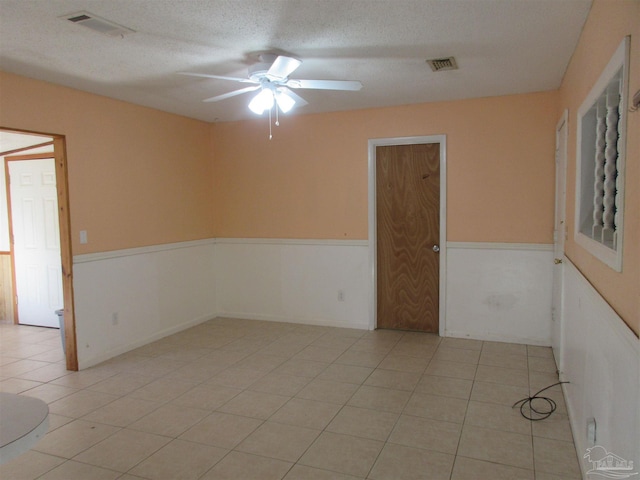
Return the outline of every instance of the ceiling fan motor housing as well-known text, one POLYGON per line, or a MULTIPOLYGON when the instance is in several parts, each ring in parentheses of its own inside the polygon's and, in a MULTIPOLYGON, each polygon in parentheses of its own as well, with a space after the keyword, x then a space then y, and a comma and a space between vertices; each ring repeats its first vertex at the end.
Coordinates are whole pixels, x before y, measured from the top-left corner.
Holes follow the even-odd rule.
POLYGON ((268 71, 272 64, 268 63, 259 63, 253 65, 249 67, 248 71, 250 79, 256 82, 260 82, 266 75, 268 71))

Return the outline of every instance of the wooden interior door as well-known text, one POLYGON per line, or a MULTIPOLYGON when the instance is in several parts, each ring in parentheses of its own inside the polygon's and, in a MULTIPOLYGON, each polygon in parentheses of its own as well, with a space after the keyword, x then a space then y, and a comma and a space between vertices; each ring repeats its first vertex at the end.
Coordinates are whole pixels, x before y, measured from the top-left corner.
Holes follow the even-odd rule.
POLYGON ((439 323, 439 281, 440 171, 439 144, 376 146, 377 299, 377 327, 438 333, 439 323))

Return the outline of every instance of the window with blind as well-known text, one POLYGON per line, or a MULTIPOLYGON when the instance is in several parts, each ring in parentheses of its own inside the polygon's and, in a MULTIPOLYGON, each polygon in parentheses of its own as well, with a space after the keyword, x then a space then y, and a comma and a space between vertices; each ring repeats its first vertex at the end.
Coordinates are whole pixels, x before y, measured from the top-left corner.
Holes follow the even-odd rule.
POLYGON ((624 158, 626 139, 627 87, 627 74, 629 39, 625 38, 578 111, 577 118, 578 143, 577 148, 577 171, 575 239, 581 245, 602 261, 617 271, 622 271, 622 238, 624 214, 624 158))

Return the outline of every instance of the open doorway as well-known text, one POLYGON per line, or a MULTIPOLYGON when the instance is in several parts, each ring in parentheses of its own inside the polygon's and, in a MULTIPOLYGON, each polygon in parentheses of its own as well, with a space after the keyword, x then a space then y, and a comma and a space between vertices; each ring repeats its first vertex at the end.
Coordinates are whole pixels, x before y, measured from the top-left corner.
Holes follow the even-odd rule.
MULTIPOLYGON (((32 215, 28 222, 22 222, 23 227, 29 224, 32 232, 37 228, 48 237, 47 241, 56 243, 59 267, 48 265, 44 267, 51 284, 59 283, 57 292, 47 287, 36 295, 31 287, 22 292, 23 301, 27 301, 26 295, 31 295, 35 299, 44 295, 48 297, 41 304, 57 304, 63 312, 66 366, 68 370, 78 370, 74 310, 73 306, 72 263, 66 154, 64 137, 59 135, 0 128, 0 154, 6 167, 5 173, 10 171, 8 164, 19 165, 28 165, 27 172, 17 169, 14 173, 22 177, 27 184, 31 177, 37 183, 49 183, 49 192, 39 199, 29 199, 26 203, 28 210, 30 205, 41 204, 37 207, 48 211, 48 216, 32 215), (39 162, 42 171, 30 172, 39 162), (53 207, 57 212, 50 212, 53 207), (37 226, 33 222, 41 222, 37 226)), ((5 182, 1 182, 6 194, 1 196, 7 199, 2 206, 0 232, 0 256, 2 257, 3 279, 4 317, 9 304, 13 323, 39 324, 31 319, 20 320, 20 315, 28 315, 18 309, 17 284, 21 282, 24 289, 24 277, 28 278, 34 272, 17 272, 15 262, 16 249, 13 240, 16 235, 10 236, 12 222, 11 213, 22 215, 19 210, 11 210, 11 200, 12 188, 5 182), (12 271, 10 277, 5 270, 9 264, 12 271), (8 280, 12 282, 11 289, 5 288, 8 280), (7 299, 7 291, 11 291, 11 297, 7 299), (8 253, 11 262, 5 261, 8 253)), ((56 309, 52 309, 50 315, 45 322, 57 324, 56 309)))
POLYGON ((52 144, 48 152, 5 156, 5 172, 9 218, 10 244, 10 252, 14 282, 14 315, 19 324, 46 327, 59 328, 57 312, 63 308, 62 280, 57 191, 52 144))

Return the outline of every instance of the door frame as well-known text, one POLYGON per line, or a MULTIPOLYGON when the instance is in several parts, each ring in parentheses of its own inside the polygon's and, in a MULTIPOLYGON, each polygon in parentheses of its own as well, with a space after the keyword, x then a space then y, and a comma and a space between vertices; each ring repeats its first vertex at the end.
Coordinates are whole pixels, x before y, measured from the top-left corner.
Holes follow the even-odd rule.
POLYGON ((564 238, 561 258, 557 256, 558 241, 561 235, 566 239, 568 224, 566 217, 566 204, 568 129, 568 110, 565 109, 556 126, 555 135, 556 139, 555 146, 555 176, 554 229, 554 262, 562 261, 553 265, 552 291, 552 308, 551 317, 552 321, 551 342, 559 373, 563 370, 562 354, 564 339, 564 263, 566 259, 564 252, 564 238), (556 230, 559 218, 564 217, 564 229, 556 230), (556 283, 557 278, 556 271, 559 270, 559 282, 556 283), (556 299, 560 309, 555 310, 556 299), (561 134, 565 138, 561 142, 561 134), (559 148, 563 144, 564 148, 559 148))
MULTIPOLYGON (((69 201, 68 170, 66 150, 66 139, 63 135, 17 129, 0 126, 0 130, 16 134, 37 135, 53 139, 53 157, 55 162, 60 240, 60 249, 62 269, 62 281, 64 305, 64 317, 66 352, 66 370, 78 371, 78 365, 74 303, 73 278, 73 264, 71 236, 69 201)), ((7 156, 11 152, 4 152, 3 156, 7 156)))
POLYGON ((380 138, 368 140, 368 242, 370 277, 369 296, 369 329, 374 330, 377 326, 377 235, 376 200, 377 196, 376 187, 376 147, 381 146, 387 146, 438 143, 440 148, 440 203, 439 276, 439 335, 444 336, 446 329, 446 314, 445 310, 446 300, 446 194, 446 135, 440 135, 380 138))

